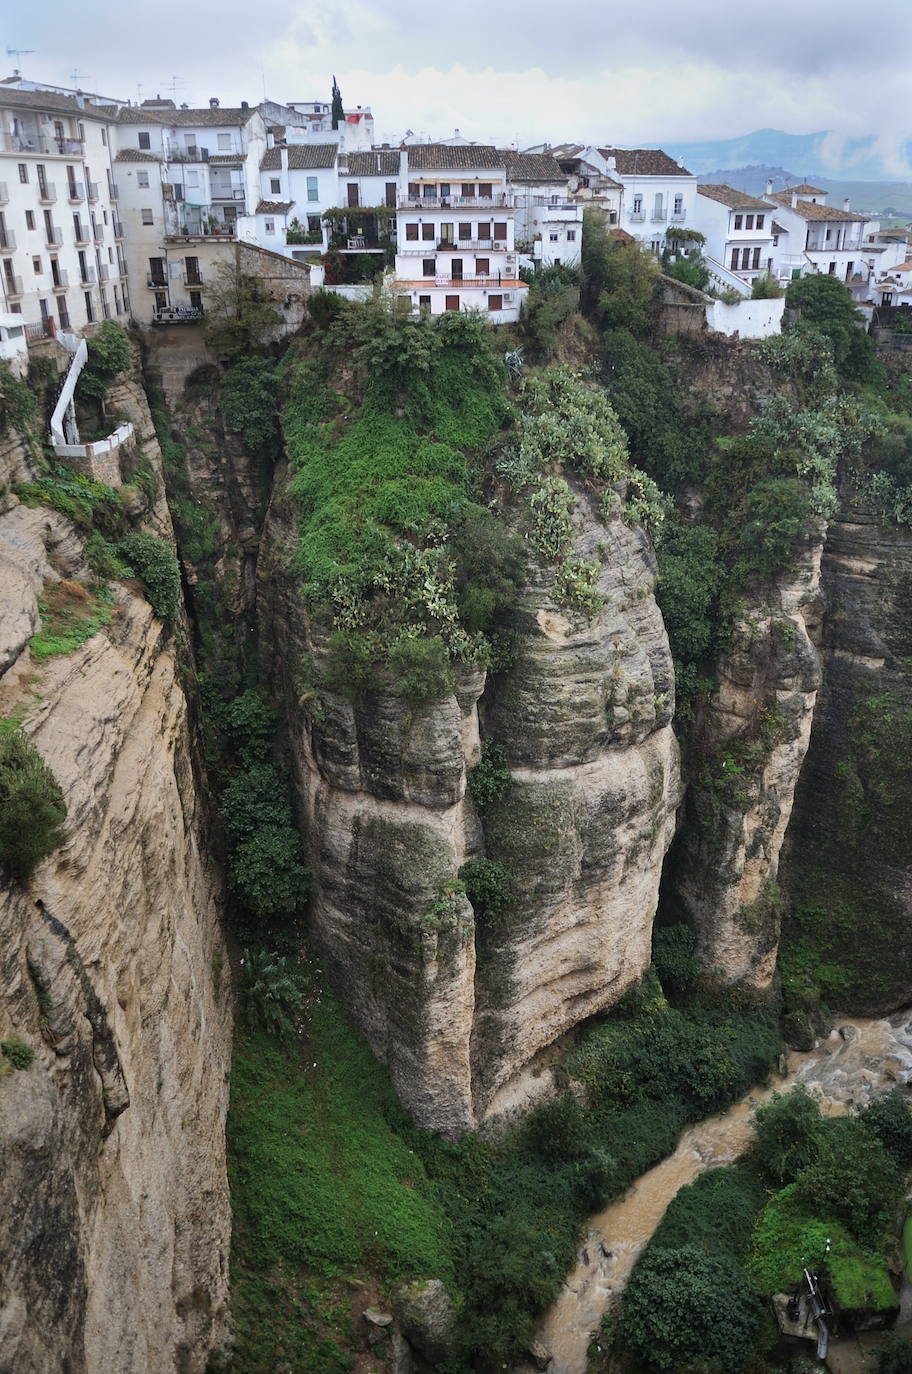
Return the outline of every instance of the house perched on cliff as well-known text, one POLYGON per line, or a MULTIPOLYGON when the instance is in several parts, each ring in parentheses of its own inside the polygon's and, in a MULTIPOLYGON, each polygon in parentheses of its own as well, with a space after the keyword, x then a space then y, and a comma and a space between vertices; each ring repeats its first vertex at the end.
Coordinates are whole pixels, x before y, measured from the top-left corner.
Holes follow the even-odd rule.
POLYGON ((870 268, 864 258, 864 237, 878 225, 865 214, 850 211, 847 199, 841 208, 826 205, 828 192, 807 183, 774 192, 770 181, 763 199, 772 209, 775 218, 774 241, 774 272, 784 282, 816 271, 834 275, 851 287, 866 287, 870 268))
POLYGON ((704 184, 698 186, 695 200, 693 225, 705 238, 704 256, 709 267, 721 266, 743 278, 747 283, 773 269, 773 212, 766 202, 724 184, 704 184))
POLYGON ((624 149, 613 147, 601 147, 597 150, 603 159, 607 175, 616 180, 623 186, 622 212, 619 222, 620 226, 658 255, 665 246, 666 233, 671 234, 675 228, 694 228, 697 184, 696 176, 660 149, 624 149))

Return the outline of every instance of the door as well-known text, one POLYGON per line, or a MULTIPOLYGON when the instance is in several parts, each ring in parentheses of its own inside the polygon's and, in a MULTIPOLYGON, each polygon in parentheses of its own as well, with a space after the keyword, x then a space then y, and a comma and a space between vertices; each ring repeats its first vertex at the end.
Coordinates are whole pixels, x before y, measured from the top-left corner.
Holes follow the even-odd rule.
POLYGON ((451 276, 454 281, 461 281, 463 278, 463 260, 453 258, 451 265, 451 276))
POLYGON ((445 307, 446 311, 453 311, 458 312, 460 307, 460 297, 457 295, 447 295, 445 298, 445 307))
POLYGON ((395 182, 391 183, 387 182, 385 186, 385 203, 387 207, 394 208, 397 202, 397 185, 395 182))
POLYGON ((347 204, 351 207, 359 207, 359 185, 355 182, 349 181, 347 188, 347 204))

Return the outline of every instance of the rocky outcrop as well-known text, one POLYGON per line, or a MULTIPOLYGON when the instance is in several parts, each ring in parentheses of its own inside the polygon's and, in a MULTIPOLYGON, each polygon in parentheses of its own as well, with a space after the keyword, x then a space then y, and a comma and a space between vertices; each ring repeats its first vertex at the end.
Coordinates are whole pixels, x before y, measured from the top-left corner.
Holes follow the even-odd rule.
POLYGON ((591 615, 568 610, 556 596, 553 569, 534 569, 516 612, 517 659, 510 671, 489 681, 482 671, 461 670, 453 694, 421 707, 410 706, 386 686, 352 701, 319 685, 326 638, 311 622, 287 571, 297 529, 293 508, 279 498, 272 507, 261 565, 262 642, 274 690, 285 701, 292 755, 308 822, 314 883, 311 917, 314 935, 350 1008, 420 1125, 455 1134, 526 1099, 537 1057, 583 1018, 611 1005, 647 966, 660 870, 678 798, 677 747, 672 733, 673 673, 664 629, 653 597, 654 565, 646 540, 616 519, 603 525, 586 497, 577 497, 575 556, 600 563, 601 609, 591 615), (521 899, 508 926, 485 931, 457 881, 464 860, 481 853, 510 867, 521 899), (479 822, 466 789, 468 774, 478 760, 482 736, 500 746, 512 773, 511 792, 479 822))
POLYGON ((909 842, 909 816, 912 809, 912 701, 912 534, 907 529, 881 527, 871 510, 855 499, 830 526, 821 568, 826 603, 823 642, 823 682, 784 854, 784 876, 794 910, 785 940, 809 953, 813 967, 824 965, 834 983, 827 996, 831 1004, 857 1013, 878 1014, 906 1005, 912 997, 912 867, 909 842))
POLYGON ((44 584, 86 576, 81 543, 68 523, 48 509, 27 509, 8 495, 0 504, 0 592, 3 633, 0 716, 16 715, 61 784, 68 810, 65 843, 24 882, 0 887, 0 1040, 20 1039, 35 1052, 32 1064, 0 1076, 0 1370, 18 1374, 201 1371, 225 1335, 229 1214, 223 1138, 230 1048, 230 992, 212 874, 204 856, 204 829, 194 781, 186 702, 178 676, 175 645, 140 594, 116 583, 111 623, 75 651, 34 662, 27 643, 38 624, 36 598, 44 584))
POLYGON ((718 689, 705 714, 701 752, 683 810, 680 833, 670 860, 665 896, 670 914, 683 918, 697 931, 697 955, 707 982, 766 990, 775 972, 782 906, 777 881, 779 858, 809 740, 820 675, 818 654, 822 536, 808 538, 789 570, 781 575, 762 602, 749 605, 735 627, 733 645, 717 667, 718 689))

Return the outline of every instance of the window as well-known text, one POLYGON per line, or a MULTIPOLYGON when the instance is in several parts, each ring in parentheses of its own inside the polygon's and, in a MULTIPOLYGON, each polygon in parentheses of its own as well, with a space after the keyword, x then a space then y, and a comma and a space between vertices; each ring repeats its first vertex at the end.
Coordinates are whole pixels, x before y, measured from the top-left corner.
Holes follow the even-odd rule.
POLYGON ((155 292, 155 308, 160 310, 166 308, 167 304, 167 300, 166 293, 162 292, 155 292))
POLYGON ((731 250, 731 257, 730 266, 731 270, 735 271, 739 268, 740 251, 737 247, 731 250))
POLYGON ((115 284, 113 287, 113 294, 115 306, 115 313, 118 314, 122 313, 122 309, 120 299, 119 287, 115 284))
POLYGON ((277 194, 281 192, 281 182, 280 178, 270 178, 270 192, 273 194, 277 194))
POLYGON ((202 294, 198 291, 190 291, 189 294, 191 308, 202 311, 202 294))
POLYGON ((34 274, 41 274, 42 270, 42 261, 39 255, 32 259, 34 274))
POLYGON ((460 297, 457 295, 447 295, 445 298, 445 310, 458 312, 460 308, 460 297))
POLYGON ((508 232, 507 222, 495 222, 493 228, 493 236, 495 240, 506 241, 508 232))
POLYGON ((85 126, 83 122, 79 120, 78 127, 78 132, 79 140, 84 143, 86 138, 85 131, 85 126))
MULTIPOLYGON (((465 198, 474 198, 475 194, 475 189, 474 184, 468 183, 463 183, 461 187, 461 195, 465 198)), ((465 236, 470 238, 470 235, 465 236)))
POLYGON ((103 222, 106 227, 109 223, 108 216, 108 210, 103 208, 102 213, 103 222))
POLYGON ((745 218, 745 230, 753 230, 754 224, 754 215, 747 215, 745 218))
POLYGON ((428 277, 432 277, 436 275, 436 258, 422 259, 422 268, 423 276, 428 277))
POLYGON ((500 311, 503 307, 503 296, 500 294, 492 294, 494 293, 488 295, 488 311, 500 311))
POLYGON ((91 292, 87 291, 84 294, 85 309, 88 322, 93 322, 95 318, 95 315, 92 301, 91 292))
POLYGON ((264 231, 266 235, 275 235, 275 218, 266 217, 264 220, 264 231))
POLYGON ((137 188, 147 189, 150 185, 149 173, 146 171, 137 171, 137 188))
POLYGON ((27 164, 20 163, 18 166, 19 183, 27 184, 29 180, 27 164))
POLYGON ((151 282, 155 284, 165 285, 166 279, 166 263, 164 257, 149 257, 149 277, 151 282))
POLYGON ((854 265, 854 261, 848 261, 846 269, 846 281, 850 280, 853 274, 855 263, 854 265))
POLYGON ((741 230, 743 226, 744 215, 736 214, 734 218, 734 230, 741 230))
POLYGON ((153 216, 153 212, 151 208, 141 208, 141 223, 144 225, 152 225, 154 221, 153 216))
POLYGON ((568 242, 575 242, 576 238, 576 230, 568 230, 566 236, 568 242))
POLYGON ((348 206, 353 207, 359 206, 360 202, 359 183, 350 181, 347 186, 347 202, 348 206))
POLYGON ((491 226, 489 222, 480 222, 477 227, 477 236, 479 241, 491 240, 491 226))
MULTIPOLYGON (((25 211, 26 226, 27 230, 34 230, 35 226, 34 212, 30 210, 25 211)), ((78 222, 78 216, 76 218, 78 222)))
POLYGON ((320 215, 315 215, 311 214, 307 216, 308 230, 312 233, 320 233, 322 229, 322 221, 320 215))
POLYGON ((486 257, 476 258, 476 274, 481 275, 490 275, 490 259, 486 257))
POLYGON ((442 223, 440 227, 440 241, 452 244, 454 243, 454 238, 453 231, 454 227, 452 223, 442 223))
POLYGON ((683 214, 683 195, 677 194, 674 198, 674 204, 673 213, 675 216, 679 216, 683 214))
POLYGON ((481 199, 491 199, 493 192, 492 184, 488 183, 479 183, 478 190, 478 197, 481 199))
POLYGON ((472 236, 471 223, 461 222, 458 226, 458 238, 461 240, 471 240, 472 236))
POLYGON ((764 226, 765 220, 765 215, 761 214, 756 217, 755 227, 758 231, 762 230, 764 226))
POLYGON ((138 137, 138 146, 140 149, 149 150, 151 149, 151 136, 149 132, 139 132, 138 137))
POLYGON ((424 222, 421 226, 421 236, 424 241, 431 241, 435 238, 434 230, 434 226, 433 222, 424 222))
POLYGON ((219 150, 225 152, 231 151, 231 134, 227 133, 219 133, 217 136, 219 150))
POLYGON ((307 176, 306 181, 307 201, 316 201, 319 199, 318 184, 318 178, 315 176, 307 176))
POLYGON ((559 242, 559 234, 556 232, 551 232, 549 236, 550 241, 555 243, 559 242))
POLYGON ((439 195, 441 199, 448 199, 451 194, 451 187, 449 183, 441 183, 439 186, 439 195))
POLYGON ((643 199, 642 195, 634 195, 633 200, 633 206, 632 213, 637 216, 642 214, 643 210, 643 199))
POLYGON ((406 232, 405 235, 407 241, 417 241, 419 237, 419 227, 417 223, 407 223, 405 227, 406 232))
POLYGON ((397 184, 394 182, 387 182, 385 185, 385 205, 389 208, 395 208, 397 201, 397 184))
POLYGON ((420 192, 418 183, 408 182, 407 193, 409 198, 416 199, 420 196, 420 192))
POLYGON ((188 187, 198 187, 200 183, 200 173, 194 170, 186 172, 186 182, 188 187))
POLYGON ((106 130, 103 126, 100 131, 101 135, 102 146, 107 148, 107 134, 106 130))
POLYGON ((760 254, 761 250, 759 246, 757 246, 753 249, 752 264, 752 270, 758 270, 760 265, 760 254))
POLYGON ((114 258, 113 248, 109 246, 107 250, 108 254, 108 260, 110 264, 113 264, 114 258))
POLYGON ((828 272, 831 275, 835 275, 837 265, 835 261, 831 261, 829 265, 828 272))
POLYGON ((430 313, 431 309, 431 299, 430 295, 419 295, 418 302, 420 311, 430 313))

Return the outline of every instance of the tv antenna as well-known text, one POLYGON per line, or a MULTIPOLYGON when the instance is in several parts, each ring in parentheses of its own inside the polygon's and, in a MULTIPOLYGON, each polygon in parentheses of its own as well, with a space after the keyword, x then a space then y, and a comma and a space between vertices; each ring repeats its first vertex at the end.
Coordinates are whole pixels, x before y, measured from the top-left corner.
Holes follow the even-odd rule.
MULTIPOLYGON (((24 49, 13 49, 7 46, 5 55, 20 58, 24 55, 32 54, 36 50, 24 49)), ((14 74, 21 76, 21 71, 18 67, 14 70, 14 74)))
POLYGON ((177 88, 186 84, 184 78, 173 74, 170 80, 162 83, 166 89, 170 89, 172 100, 176 103, 177 88))

